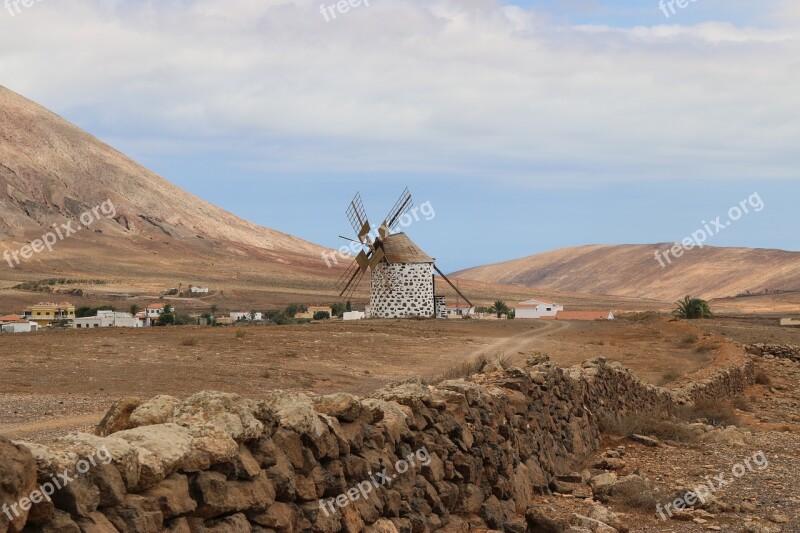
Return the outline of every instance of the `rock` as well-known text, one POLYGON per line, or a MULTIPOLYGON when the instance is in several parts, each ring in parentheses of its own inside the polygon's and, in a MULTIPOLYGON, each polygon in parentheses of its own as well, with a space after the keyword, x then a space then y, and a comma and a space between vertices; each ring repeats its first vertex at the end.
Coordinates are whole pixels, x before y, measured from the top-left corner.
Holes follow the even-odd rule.
POLYGON ((194 514, 199 517, 208 519, 239 512, 265 510, 275 501, 275 488, 264 472, 252 481, 228 481, 225 475, 215 472, 203 472, 197 475, 194 483, 198 499, 198 507, 194 514))
POLYGON ((80 526, 73 521, 70 515, 62 511, 56 510, 53 518, 51 522, 36 529, 37 533, 82 533, 80 526))
POLYGON ((138 486, 141 490, 153 486, 181 468, 192 450, 192 438, 188 429, 172 423, 153 426, 146 426, 114 433, 113 439, 124 441, 139 449, 140 461, 142 465, 142 475, 138 486))
MULTIPOLYGON (((210 465, 234 461, 238 453, 239 447, 236 441, 232 438, 229 432, 219 426, 207 422, 196 424, 189 426, 189 433, 192 439, 192 450, 199 453, 199 457, 206 456, 210 465)), ((206 469, 209 467, 201 468, 197 467, 197 471, 206 469)))
POLYGON ((621 520, 617 515, 601 504, 594 504, 591 508, 588 514, 588 517, 608 525, 623 533, 628 533, 628 527, 624 526, 621 520))
POLYGON ((780 513, 773 513, 773 514, 769 516, 769 520, 774 523, 779 524, 786 524, 790 522, 790 520, 787 516, 780 513))
POLYGON ((622 470, 626 467, 626 463, 624 460, 617 458, 603 458, 595 464, 595 467, 602 470, 614 471, 618 471, 622 470))
POLYGON ((110 435, 119 431, 130 429, 133 427, 130 422, 130 417, 134 410, 141 405, 141 400, 137 397, 125 397, 117 402, 113 405, 99 424, 96 430, 97 435, 103 437, 110 435))
POLYGON ((307 436, 312 439, 318 439, 328 432, 327 426, 319 417, 310 398, 304 394, 277 391, 269 393, 264 401, 275 413, 281 426, 298 434, 307 436))
POLYGON ((102 514, 98 512, 93 512, 88 517, 77 519, 77 524, 83 533, 118 533, 119 530, 102 514))
POLYGON ((378 519, 378 521, 371 525, 366 527, 364 530, 365 533, 399 533, 397 528, 391 520, 384 518, 378 519))
POLYGON ((264 424, 254 416, 252 403, 238 395, 211 391, 203 391, 188 398, 175 408, 173 414, 168 421, 181 426, 188 427, 199 424, 209 423, 223 429, 233 440, 254 440, 259 438, 264 430, 264 424))
POLYGON ((138 495, 128 494, 122 505, 108 509, 103 509, 102 512, 111 523, 122 533, 163 533, 163 515, 154 501, 138 495))
POLYGON ((635 434, 631 434, 628 438, 633 441, 648 447, 657 447, 661 445, 660 441, 654 438, 642 435, 635 434))
POLYGON ((576 514, 573 514, 570 523, 575 526, 586 529, 594 533, 618 533, 618 530, 600 521, 587 517, 576 514))
POLYGON ((354 422, 360 418, 363 412, 363 408, 358 398, 350 394, 340 393, 318 397, 313 399, 313 407, 319 412, 334 417, 343 422, 354 422))
POLYGON ((174 410, 182 402, 174 397, 166 395, 160 395, 136 407, 130 415, 129 420, 130 428, 152 425, 162 424, 166 423, 173 414, 174 410))
POLYGON ((595 497, 601 501, 609 495, 612 489, 617 484, 617 475, 613 473, 607 473, 605 474, 597 475, 590 479, 589 484, 595 497))
MULTIPOLYGON (((0 506, 6 505, 10 507, 28 496, 34 491, 37 479, 36 474, 36 463, 32 454, 24 446, 13 444, 4 437, 0 437, 0 506)), ((0 531, 8 531, 16 533, 22 530, 28 518, 29 510, 21 509, 17 506, 14 512, 10 512, 12 517, 11 521, 5 513, 0 513, 0 531), (20 512, 18 517, 15 513, 20 512)))
POLYGON ((562 513, 550 506, 538 504, 529 507, 525 514, 529 530, 544 533, 560 533, 569 527, 569 523, 562 513))
POLYGON ((165 519, 170 519, 175 517, 193 512, 197 507, 197 505, 190 495, 188 479, 185 475, 174 474, 163 481, 156 486, 144 492, 143 496, 155 502, 158 506, 165 519))

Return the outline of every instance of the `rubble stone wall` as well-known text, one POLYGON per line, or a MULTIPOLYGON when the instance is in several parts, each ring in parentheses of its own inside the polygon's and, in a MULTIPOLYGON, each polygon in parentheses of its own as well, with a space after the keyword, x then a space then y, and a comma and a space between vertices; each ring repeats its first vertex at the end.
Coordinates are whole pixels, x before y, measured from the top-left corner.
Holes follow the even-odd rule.
POLYGON ((646 384, 622 366, 597 359, 563 370, 540 358, 524 368, 493 371, 429 386, 415 380, 389 385, 365 399, 342 393, 316 398, 289 392, 271 392, 264 401, 251 401, 232 394, 201 392, 183 401, 163 395, 143 403, 134 397, 116 403, 98 428, 98 435, 71 434, 48 446, 0 441, 0 504, 16 504, 63 472, 73 473, 79 461, 94 457, 96 465, 53 494, 10 522, 0 513, 0 531, 122 533, 199 532, 428 532, 448 524, 454 516, 479 516, 493 529, 523 533, 527 528, 524 515, 536 496, 559 475, 568 473, 599 445, 599 419, 646 411, 667 413, 680 404, 701 398, 726 397, 741 391, 753 381, 753 365, 750 361, 722 370, 710 379, 673 392, 646 384), (404 473, 394 472, 398 460, 407 460, 424 448, 430 460, 416 462, 404 473), (394 478, 390 484, 373 483, 369 494, 353 496, 384 470, 394 478), (347 505, 326 507, 319 500, 339 497, 347 505), (109 465, 96 458, 108 457, 109 465))
POLYGON ((746 349, 748 353, 759 356, 769 356, 788 359, 795 361, 800 361, 800 346, 785 344, 767 344, 760 343, 746 346, 746 349))

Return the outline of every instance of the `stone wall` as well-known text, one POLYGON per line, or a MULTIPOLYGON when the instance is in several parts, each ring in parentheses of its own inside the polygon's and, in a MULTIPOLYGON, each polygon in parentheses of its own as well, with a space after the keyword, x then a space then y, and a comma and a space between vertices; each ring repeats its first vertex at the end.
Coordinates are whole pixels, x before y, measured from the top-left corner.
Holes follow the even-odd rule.
POLYGON ((52 502, 41 501, 9 527, 0 514, 0 530, 42 532, 296 532, 305 531, 428 532, 450 523, 455 516, 479 516, 494 530, 526 532, 525 514, 537 494, 547 488, 556 476, 568 473, 600 444, 599 419, 646 411, 667 413, 680 404, 700 398, 728 396, 741 391, 753 381, 753 365, 750 361, 723 370, 707 380, 674 392, 644 384, 622 366, 598 358, 571 369, 559 369, 540 357, 524 368, 492 371, 430 387, 414 380, 385 387, 366 399, 340 393, 313 399, 299 393, 273 392, 260 402, 217 392, 201 392, 183 401, 164 395, 143 403, 134 397, 117 402, 98 428, 99 435, 72 434, 51 445, 0 442, 0 503, 13 504, 61 472, 71 472, 82 458, 97 457, 97 449, 107 450, 110 464, 100 463, 52 496, 52 502), (394 478, 390 485, 374 485, 367 495, 353 498, 354 489, 385 469, 394 478), (398 474, 394 465, 424 448, 429 458, 398 474), (344 508, 324 508, 319 499, 341 497, 348 503, 344 508))
POLYGON ((746 346, 746 349, 748 353, 759 356, 768 356, 789 359, 795 361, 800 361, 800 346, 785 344, 767 344, 760 343, 746 346))

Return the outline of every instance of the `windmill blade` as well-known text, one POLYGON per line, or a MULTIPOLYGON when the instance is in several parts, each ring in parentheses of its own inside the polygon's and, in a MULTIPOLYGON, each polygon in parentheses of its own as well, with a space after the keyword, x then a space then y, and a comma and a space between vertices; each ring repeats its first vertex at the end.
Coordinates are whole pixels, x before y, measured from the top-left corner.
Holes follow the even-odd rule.
POLYGON ((344 293, 352 282, 356 275, 360 269, 358 263, 356 259, 354 259, 347 268, 342 274, 338 280, 336 285, 336 289, 340 292, 340 296, 344 293))
POLYGON ((366 238, 371 229, 368 221, 367 216, 360 193, 357 193, 346 211, 347 217, 350 223, 359 239, 360 242, 367 243, 366 238))
POLYGON ((340 297, 347 293, 351 286, 359 277, 363 277, 364 273, 369 267, 372 254, 361 251, 340 277, 337 283, 337 289, 340 290, 340 297))
POLYGON ((356 274, 352 282, 349 286, 349 291, 345 290, 340 296, 345 296, 345 299, 350 300, 360 285, 367 271, 359 269, 356 274))
POLYGON ((413 206, 413 199, 407 186, 386 218, 382 227, 386 227, 389 232, 393 231, 403 215, 407 213, 413 206))

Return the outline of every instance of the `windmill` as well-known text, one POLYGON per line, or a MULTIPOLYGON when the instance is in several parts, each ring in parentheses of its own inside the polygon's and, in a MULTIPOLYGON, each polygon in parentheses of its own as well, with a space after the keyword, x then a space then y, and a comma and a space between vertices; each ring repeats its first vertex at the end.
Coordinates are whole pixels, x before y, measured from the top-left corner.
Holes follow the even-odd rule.
POLYGON ((339 279, 337 286, 343 299, 350 299, 366 275, 367 271, 371 271, 371 294, 370 301, 373 315, 382 318, 393 318, 419 316, 441 316, 444 312, 444 297, 435 295, 435 271, 471 306, 469 301, 435 264, 435 260, 422 251, 405 233, 395 231, 403 219, 414 206, 410 191, 407 187, 400 196, 385 219, 374 231, 368 219, 360 193, 356 194, 345 212, 358 240, 341 237, 360 244, 363 248, 339 279))

